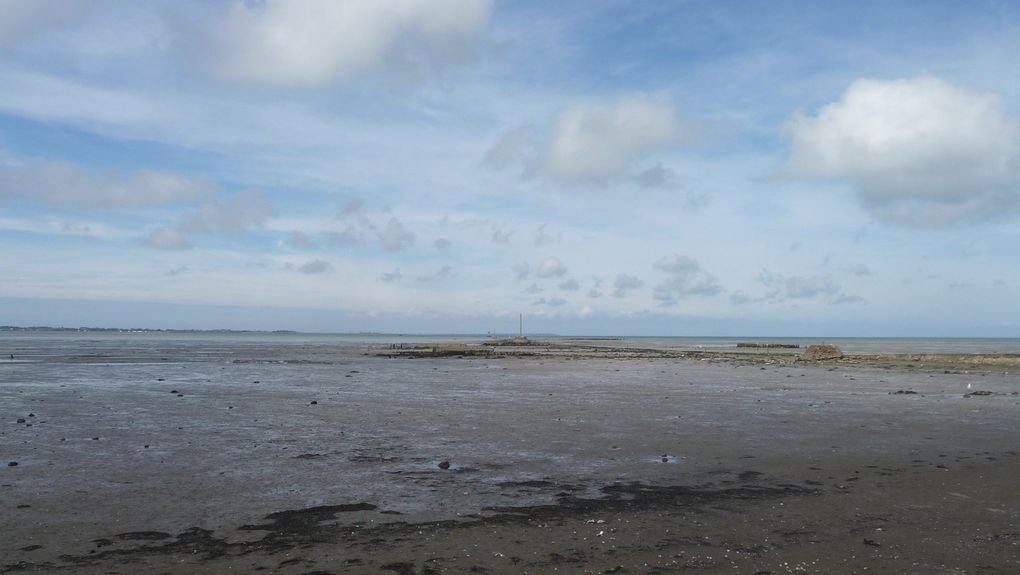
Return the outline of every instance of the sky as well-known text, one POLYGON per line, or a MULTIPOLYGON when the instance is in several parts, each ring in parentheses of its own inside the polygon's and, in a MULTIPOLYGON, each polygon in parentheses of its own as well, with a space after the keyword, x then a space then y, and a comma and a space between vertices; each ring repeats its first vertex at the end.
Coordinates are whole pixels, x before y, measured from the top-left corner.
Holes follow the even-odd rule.
POLYGON ((599 335, 1020 337, 1020 3, 1003 0, 846 1, 398 0, 0 0, 0 324, 24 325, 422 333, 516 332, 520 313, 529 332, 599 335))

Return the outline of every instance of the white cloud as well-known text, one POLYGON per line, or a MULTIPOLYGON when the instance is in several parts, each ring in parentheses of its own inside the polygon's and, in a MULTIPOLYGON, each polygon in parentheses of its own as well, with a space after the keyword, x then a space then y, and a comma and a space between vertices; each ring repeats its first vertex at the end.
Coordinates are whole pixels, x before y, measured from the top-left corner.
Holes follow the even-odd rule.
POLYGON ((346 201, 341 207, 337 216, 341 218, 346 218, 360 211, 364 206, 364 201, 360 198, 353 198, 346 201))
POLYGON ((187 232, 209 233, 216 232, 239 232, 262 226, 273 213, 272 202, 263 194, 256 191, 243 191, 232 195, 224 201, 218 200, 201 205, 198 209, 183 216, 180 230, 187 232))
POLYGON ((85 3, 81 0, 4 0, 0 5, 0 49, 20 38, 42 29, 61 24, 83 8, 85 3))
POLYGON ((653 291, 653 298, 663 305, 673 305, 677 300, 691 296, 711 296, 719 293, 723 290, 715 278, 700 268, 700 264, 694 259, 677 254, 673 254, 662 258, 655 263, 655 267, 669 275, 666 279, 656 285, 653 291))
POLYGON ((845 180, 855 189, 865 208, 881 222, 913 226, 935 226, 991 220, 1015 213, 1020 204, 1020 122, 1008 115, 999 96, 955 86, 933 76, 888 81, 863 79, 853 82, 838 101, 823 107, 815 116, 795 115, 787 125, 793 152, 782 173, 790 177, 845 180))
POLYGON ((61 162, 44 162, 12 165, 0 163, 0 196, 14 196, 37 200, 53 206, 79 208, 133 208, 164 205, 193 203, 209 197, 215 192, 215 187, 204 180, 186 177, 175 173, 146 170, 132 172, 87 170, 73 164, 61 162))
POLYGON ((453 277, 454 273, 452 267, 448 265, 445 265, 432 274, 421 275, 416 278, 419 282, 427 282, 447 279, 453 277))
POLYGON ((533 241, 535 245, 545 245, 550 244, 555 242, 557 240, 553 236, 546 231, 547 224, 541 224, 537 229, 535 237, 533 241))
POLYGON ((391 271, 382 273, 379 277, 379 281, 386 283, 391 283, 400 280, 403 276, 398 268, 391 271))
POLYGON ((434 241, 434 247, 436 250, 443 251, 448 250, 452 246, 452 242, 450 240, 443 238, 439 238, 434 241))
POLYGON ((565 291, 576 291, 580 289, 580 287, 577 281, 573 279, 568 279, 558 284, 558 288, 565 291))
POLYGON ((839 294, 833 299, 832 303, 836 305, 848 304, 855 303, 860 303, 864 301, 862 297, 857 295, 839 294))
POLYGON ((413 245, 415 239, 413 234, 406 230, 403 224, 397 218, 392 217, 387 223, 381 231, 377 234, 384 249, 391 251, 396 251, 413 245))
POLYGON ((513 232, 499 229, 493 229, 491 236, 491 242, 499 244, 500 243, 510 243, 510 238, 513 232))
POLYGON ((345 230, 340 232, 332 231, 323 232, 321 235, 323 241, 330 246, 341 247, 345 247, 359 244, 363 241, 361 235, 354 226, 348 226, 345 230))
POLYGON ((757 299, 753 298, 743 291, 739 290, 730 294, 730 300, 733 305, 739 306, 744 305, 758 301, 757 299))
POLYGON ((588 298, 596 299, 601 297, 605 294, 600 290, 604 280, 596 276, 592 276, 592 286, 589 290, 587 294, 588 298))
POLYGON ((166 250, 177 250, 190 248, 192 245, 186 237, 177 230, 166 228, 160 228, 155 230, 142 240, 142 244, 148 247, 166 250))
POLYGON ((676 185, 677 176, 674 171, 663 166, 661 162, 654 166, 638 173, 633 176, 632 180, 641 187, 650 188, 657 188, 672 187, 676 185))
POLYGON ((659 186, 671 177, 671 173, 659 166, 634 174, 639 162, 675 148, 684 140, 685 134, 678 119, 674 105, 667 95, 636 93, 624 97, 609 105, 575 104, 561 110, 545 130, 514 129, 502 136, 489 151, 485 162, 492 167, 499 168, 518 163, 523 164, 525 175, 535 175, 563 185, 602 185, 621 178, 629 178, 659 186))
POLYGON ((822 275, 809 277, 799 276, 786 276, 774 273, 766 269, 759 274, 758 279, 760 283, 771 290, 766 297, 773 300, 792 299, 809 299, 821 296, 830 296, 834 297, 841 291, 841 286, 827 275, 822 275))
POLYGON ((557 258, 552 256, 545 258, 536 271, 535 275, 540 278, 560 277, 564 275, 568 270, 567 266, 557 258))
POLYGON ((626 274, 618 274, 615 279, 613 297, 621 298, 626 297, 630 290, 637 289, 643 286, 644 282, 637 277, 626 274))
POLYGON ((530 266, 525 260, 516 264, 512 268, 518 280, 524 280, 528 278, 530 274, 530 266))
POLYGON ((294 88, 313 88, 379 69, 425 72, 459 56, 468 42, 486 28, 491 12, 491 0, 431 0, 427 2, 400 0, 269 0, 258 2, 235 0, 223 18, 208 28, 205 48, 211 52, 213 70, 226 79, 245 83, 294 88))
POLYGON ((309 249, 317 247, 318 245, 315 241, 309 238, 304 232, 298 231, 293 231, 288 240, 288 244, 296 248, 309 249))
POLYGON ((864 277, 872 275, 870 268, 865 264, 859 264, 852 265, 848 270, 850 274, 860 277, 864 277))
POLYGON ((317 259, 305 263, 298 268, 300 272, 308 275, 321 274, 329 271, 332 269, 332 265, 326 261, 321 259, 317 259))
POLYGON ((534 295, 540 293, 544 291, 542 287, 541 287, 536 283, 532 283, 531 285, 522 291, 522 293, 530 295, 534 295))

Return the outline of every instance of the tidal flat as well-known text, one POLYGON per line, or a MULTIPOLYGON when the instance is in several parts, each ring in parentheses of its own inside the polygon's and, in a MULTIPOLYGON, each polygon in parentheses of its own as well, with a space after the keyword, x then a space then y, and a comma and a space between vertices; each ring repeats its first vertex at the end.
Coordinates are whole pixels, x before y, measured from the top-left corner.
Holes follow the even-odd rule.
POLYGON ((873 353, 828 361, 802 361, 800 349, 679 349, 647 346, 647 342, 562 340, 550 345, 484 346, 485 340, 436 343, 303 337, 128 335, 3 336, 0 384, 0 573, 762 573, 1020 573, 1020 357, 1006 353, 873 353))

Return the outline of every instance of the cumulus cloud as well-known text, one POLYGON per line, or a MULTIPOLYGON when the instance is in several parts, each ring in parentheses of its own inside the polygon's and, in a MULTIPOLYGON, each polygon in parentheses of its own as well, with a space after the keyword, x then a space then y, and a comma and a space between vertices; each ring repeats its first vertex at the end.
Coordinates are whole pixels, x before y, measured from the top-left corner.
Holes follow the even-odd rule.
POLYGON ((573 279, 568 279, 558 284, 558 289, 566 291, 576 291, 580 289, 580 287, 577 281, 573 279))
POLYGON ((435 249, 440 251, 444 251, 448 249, 452 246, 452 242, 450 240, 443 238, 439 238, 435 240, 433 245, 435 249))
POLYGON ((349 226, 340 232, 334 231, 328 231, 321 234, 322 240, 328 245, 336 247, 345 247, 355 245, 363 242, 362 237, 358 230, 353 226, 349 226))
POLYGON ((318 244, 303 232, 299 231, 293 231, 288 239, 287 243, 293 247, 305 249, 309 249, 317 247, 318 244))
POLYGON ((540 293, 544 291, 542 287, 535 283, 533 283, 522 291, 522 293, 530 295, 534 295, 540 293))
POLYGON ((861 277, 870 276, 872 273, 870 269, 867 265, 863 264, 855 264, 848 269, 849 273, 855 276, 861 277))
POLYGON ((416 278, 419 282, 427 282, 447 279, 454 276, 452 267, 448 265, 445 265, 432 274, 421 275, 416 278))
POLYGON ((415 239, 413 234, 406 230, 404 226, 397 218, 392 217, 377 235, 384 249, 390 251, 396 251, 413 245, 415 239))
POLYGON ((788 277, 780 274, 776 274, 766 269, 760 273, 758 279, 760 283, 771 290, 766 297, 773 300, 792 299, 809 299, 821 296, 835 296, 841 291, 841 286, 827 275, 822 275, 809 277, 799 276, 792 276, 788 277))
POLYGON ((658 260, 655 264, 655 268, 668 274, 667 278, 655 286, 653 292, 653 298, 663 305, 674 305, 677 300, 692 296, 711 296, 719 293, 723 290, 714 277, 702 270, 699 263, 694 259, 677 254, 673 254, 658 260))
POLYGON ((547 224, 541 224, 536 231, 535 239, 533 240, 535 245, 545 245, 550 244, 555 242, 557 240, 553 236, 546 231, 547 224))
POLYGON ((613 296, 619 298, 623 298, 627 296, 629 291, 642 287, 644 283, 640 278, 626 274, 619 274, 615 277, 613 296))
POLYGON ((491 236, 491 243, 510 243, 510 238, 513 232, 499 229, 493 229, 491 236))
POLYGON ((181 275, 190 271, 190 269, 186 266, 182 266, 180 267, 171 269, 162 274, 166 277, 173 277, 181 275))
POLYGON ((178 250, 190 248, 192 245, 188 239, 178 230, 167 228, 160 228, 155 230, 146 237, 142 239, 142 244, 148 247, 165 250, 178 250))
POLYGON ((321 274, 329 271, 332 269, 332 265, 325 260, 317 259, 305 263, 297 268, 301 273, 309 275, 321 274))
POLYGON ((792 148, 790 158, 782 173, 787 177, 845 180, 857 193, 865 209, 883 223, 913 226, 934 226, 985 221, 1015 213, 1020 204, 1020 123, 1008 114, 999 96, 970 90, 930 76, 889 81, 864 79, 853 82, 839 100, 822 108, 814 117, 796 113, 787 126, 792 148))
POLYGON ((564 107, 545 129, 515 128, 500 138, 489 151, 485 162, 495 169, 518 163, 522 165, 524 175, 541 177, 557 184, 572 186, 603 185, 615 180, 630 178, 652 184, 663 183, 671 173, 660 167, 634 173, 640 162, 677 147, 685 138, 685 131, 681 126, 673 102, 666 95, 637 93, 623 97, 607 106, 582 103, 564 107))
POLYGON ((645 188, 662 188, 675 186, 677 178, 674 171, 663 166, 661 162, 654 166, 638 173, 633 176, 632 180, 638 185, 645 188))
POLYGON ((346 218, 351 216, 360 211, 364 205, 364 201, 360 198, 353 198, 346 201, 340 208, 338 215, 341 218, 346 218))
POLYGON ((264 0, 257 2, 235 0, 220 20, 208 27, 203 47, 211 58, 213 72, 230 81, 288 88, 315 88, 368 72, 384 69, 423 73, 456 59, 488 23, 492 8, 492 0, 432 0, 428 2, 396 0, 264 0))
POLYGON ((0 49, 20 39, 40 30, 61 24, 69 19, 86 6, 84 0, 4 0, 0 5, 0 49))
POLYGON ((524 280, 528 278, 530 274, 530 266, 525 260, 516 264, 512 268, 518 280, 524 280))
POLYGON ((391 271, 382 273, 379 277, 379 281, 386 283, 391 283, 400 280, 403 276, 398 268, 391 271))
POLYGON ((204 180, 186 177, 179 174, 149 170, 126 172, 115 170, 99 171, 85 169, 73 164, 61 162, 44 162, 13 165, 0 165, 0 196, 14 196, 39 201, 56 207, 87 208, 131 208, 194 203, 210 197, 215 193, 215 187, 204 180))
POLYGON ((839 294, 833 299, 832 303, 836 305, 859 303, 865 301, 862 297, 857 295, 839 294))
POLYGON ((568 270, 567 266, 557 258, 551 256, 544 259, 535 272, 535 275, 540 278, 562 277, 568 270))
POLYGON ((746 292, 739 290, 730 294, 730 300, 733 305, 739 306, 758 301, 750 296, 746 292))
POLYGON ((235 194, 224 200, 217 200, 203 204, 194 211, 184 215, 181 224, 181 230, 187 232, 207 233, 216 232, 239 232, 262 226, 273 213, 272 202, 263 194, 256 191, 244 191, 235 194))

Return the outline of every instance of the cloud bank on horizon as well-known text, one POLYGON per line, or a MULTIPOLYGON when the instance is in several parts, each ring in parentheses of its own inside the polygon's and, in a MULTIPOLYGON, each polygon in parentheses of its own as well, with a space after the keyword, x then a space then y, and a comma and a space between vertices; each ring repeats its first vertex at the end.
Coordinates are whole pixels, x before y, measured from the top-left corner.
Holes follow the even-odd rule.
POLYGON ((0 3, 0 270, 0 323, 137 325, 141 317, 152 327, 225 327, 327 331, 513 331, 518 312, 537 330, 563 333, 921 335, 1016 336, 1020 331, 1020 248, 1020 87, 1013 81, 1020 44, 1020 5, 851 2, 822 5, 796 0, 761 6, 698 1, 683 4, 461 0, 243 0, 158 2, 7 0, 0 3))

